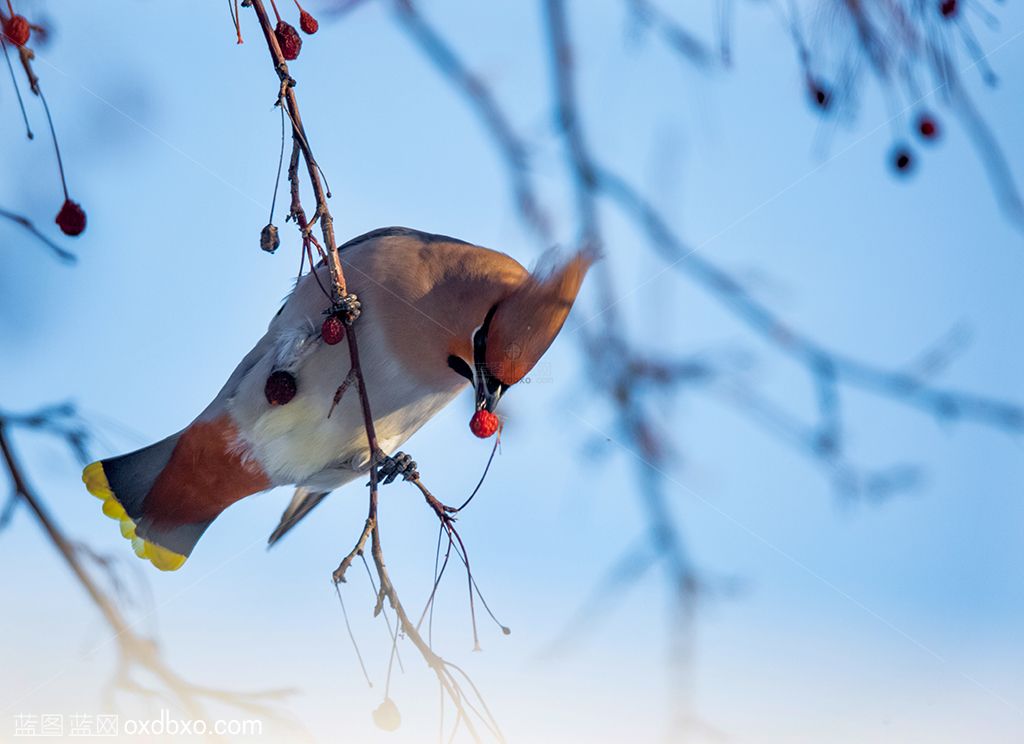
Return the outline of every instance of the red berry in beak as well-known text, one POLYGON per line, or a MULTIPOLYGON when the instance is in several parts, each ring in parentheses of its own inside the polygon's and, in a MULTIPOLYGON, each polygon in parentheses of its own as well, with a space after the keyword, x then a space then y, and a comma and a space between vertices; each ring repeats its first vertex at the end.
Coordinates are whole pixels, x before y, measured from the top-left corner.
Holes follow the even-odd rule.
POLYGON ((290 402, 295 396, 297 392, 297 387, 295 377, 289 372, 282 370, 278 370, 273 372, 268 378, 265 387, 265 395, 268 402, 271 406, 284 405, 290 402))
POLYGON ((345 336, 345 327, 343 321, 336 315, 331 315, 325 319, 322 325, 321 334, 325 343, 329 345, 335 345, 341 342, 345 336))
POLYGON ((295 60, 299 55, 302 44, 302 40, 295 28, 283 20, 279 20, 275 28, 275 35, 282 52, 283 57, 287 60, 295 60))
POLYGON ((14 14, 3 23, 3 35, 15 46, 20 47, 28 42, 30 35, 30 25, 25 17, 14 14))
POLYGON ((470 428, 473 434, 480 438, 488 438, 495 434, 499 428, 499 419, 494 413, 484 410, 478 410, 471 419, 470 424, 470 428))
POLYGON ((67 198, 61 208, 55 220, 62 232, 69 236, 78 236, 83 232, 86 226, 86 216, 84 211, 79 204, 67 198))
POLYGON ((311 14, 304 10, 300 14, 300 27, 303 32, 310 35, 315 34, 318 29, 318 22, 311 14))

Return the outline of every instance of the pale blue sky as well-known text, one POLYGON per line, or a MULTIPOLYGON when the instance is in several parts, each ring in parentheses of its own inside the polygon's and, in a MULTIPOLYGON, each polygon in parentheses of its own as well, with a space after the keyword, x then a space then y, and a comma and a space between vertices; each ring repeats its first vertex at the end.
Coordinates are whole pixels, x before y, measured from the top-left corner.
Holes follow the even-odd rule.
MULTIPOLYGON (((665 592, 657 573, 638 584, 574 654, 552 662, 539 657, 611 561, 641 533, 641 514, 630 498, 634 464, 605 406, 586 385, 572 328, 596 310, 596 293, 585 289, 580 307, 546 360, 553 382, 513 390, 501 405, 512 418, 488 482, 460 523, 480 584, 512 636, 481 623, 484 654, 472 654, 463 585, 453 573, 440 598, 438 647, 473 674, 512 741, 649 739, 664 731, 670 706, 686 705, 733 741, 1010 742, 1024 726, 1024 493, 1022 439, 972 424, 949 425, 883 398, 843 391, 850 453, 866 465, 918 464, 926 476, 919 488, 883 504, 839 504, 822 469, 706 391, 685 392, 669 415, 685 460, 665 477, 694 560, 714 579, 738 580, 741 593, 707 602, 697 616, 690 694, 672 700, 665 663, 665 592), (596 436, 598 459, 582 454, 596 436)), ((72 397, 99 426, 112 455, 177 431, 205 406, 275 312, 297 269, 295 232, 280 222, 283 247, 273 258, 258 251, 280 147, 275 78, 251 17, 240 48, 221 3, 53 5, 61 30, 37 64, 62 138, 72 191, 90 213, 77 267, 66 268, 1 224, 0 406, 18 410, 72 397)), ((909 180, 892 179, 885 165, 891 137, 878 93, 870 88, 856 122, 833 131, 808 109, 792 49, 768 9, 749 3, 739 7, 733 70, 697 73, 653 43, 634 45, 623 34, 621 4, 571 2, 584 113, 593 145, 645 190, 700 252, 732 271, 786 320, 836 349, 888 367, 904 365, 958 322, 972 329, 973 344, 940 379, 943 384, 1024 402, 1021 336, 1024 239, 1000 214, 978 159, 955 122, 909 180)), ((320 741, 422 741, 435 736, 436 686, 411 649, 393 692, 407 723, 393 736, 377 732, 368 718, 381 689, 367 690, 347 639, 328 576, 363 524, 363 493, 348 487, 272 552, 262 548, 289 494, 264 494, 233 507, 211 528, 183 572, 147 575, 158 608, 153 616, 169 659, 199 682, 242 687, 299 686, 295 709, 320 741)), ((517 221, 502 164, 470 111, 373 2, 307 40, 294 69, 305 123, 333 188, 336 229, 343 238, 391 223, 451 234, 533 261, 538 252, 517 221)), ((2 620, 0 707, 11 712, 93 711, 114 652, 98 619, 26 513, 0 536, 2 620)), ((560 152, 553 134, 539 16, 534 3, 504 2, 495 8, 438 0, 421 4, 492 86, 536 146, 536 171, 563 240, 571 238, 560 152)), ((751 378, 764 393, 810 418, 815 400, 803 372, 768 349, 700 288, 670 272, 645 285, 624 304, 632 328, 653 346, 684 353, 730 345, 758 352, 751 378)), ((129 547, 80 485, 77 466, 53 442, 20 435, 18 445, 50 506, 72 536, 133 561, 129 547)), ((983 38, 1003 82, 992 91, 965 75, 1019 178, 1024 176, 1024 10, 1000 7, 1004 31, 983 38)), ((454 502, 475 484, 489 449, 467 431, 468 393, 408 443, 433 491, 454 502)), ((436 528, 413 488, 393 485, 383 496, 384 539, 394 577, 409 604, 418 607, 429 590, 436 528)), ((13 177, 0 179, 0 203, 47 224, 60 199, 45 136, 26 144, 2 83, 1 151, 13 177)), ((609 214, 609 250, 621 292, 631 292, 662 266, 618 217, 609 214)), ((345 587, 354 626, 375 681, 382 684, 389 644, 364 580, 345 587)), ((692 28, 711 39, 709 12, 686 12, 692 28)))

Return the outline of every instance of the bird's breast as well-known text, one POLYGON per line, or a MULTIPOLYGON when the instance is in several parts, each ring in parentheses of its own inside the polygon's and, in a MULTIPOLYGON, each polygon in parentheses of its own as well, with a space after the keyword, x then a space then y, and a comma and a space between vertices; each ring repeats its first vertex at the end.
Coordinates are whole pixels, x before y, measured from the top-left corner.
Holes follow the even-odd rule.
MULTIPOLYGON (((351 368, 347 342, 331 346, 321 343, 305 353, 292 371, 296 384, 295 398, 283 405, 270 405, 263 391, 267 377, 288 357, 275 345, 242 381, 230 405, 243 445, 276 485, 300 483, 325 470, 366 468, 370 459, 359 393, 355 383, 344 384, 351 368)), ((368 312, 356 324, 361 365, 380 447, 389 455, 456 396, 465 383, 457 375, 429 381, 408 368, 395 353, 393 342, 368 312)), ((295 333, 290 330, 281 343, 294 342, 295 333)))

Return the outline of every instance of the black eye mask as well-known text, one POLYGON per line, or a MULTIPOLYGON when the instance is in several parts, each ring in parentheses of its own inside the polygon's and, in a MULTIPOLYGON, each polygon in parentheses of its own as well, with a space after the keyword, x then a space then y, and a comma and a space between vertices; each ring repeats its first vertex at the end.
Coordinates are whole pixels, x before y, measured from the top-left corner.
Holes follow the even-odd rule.
POLYGON ((490 324, 497 308, 497 304, 490 308, 482 324, 475 332, 473 336, 474 363, 473 368, 463 359, 455 355, 449 355, 447 362, 449 367, 458 374, 466 379, 476 387, 478 397, 491 397, 499 395, 505 386, 493 374, 486 363, 487 351, 487 337, 490 324))

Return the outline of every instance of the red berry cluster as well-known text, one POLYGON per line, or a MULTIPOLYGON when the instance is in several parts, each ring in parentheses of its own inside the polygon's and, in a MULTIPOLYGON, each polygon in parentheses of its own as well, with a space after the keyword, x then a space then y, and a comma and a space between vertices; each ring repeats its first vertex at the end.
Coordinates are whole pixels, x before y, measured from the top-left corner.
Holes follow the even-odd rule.
MULTIPOLYGON (((938 121, 934 114, 923 110, 916 118, 913 129, 916 135, 927 144, 933 144, 940 136, 940 129, 938 121)), ((914 168, 914 155, 909 145, 905 143, 898 143, 892 151, 891 158, 892 167, 900 174, 907 174, 914 168)))
MULTIPOLYGON (((65 199, 54 220, 64 234, 71 236, 79 236, 86 228, 86 215, 80 204, 70 199, 67 187, 60 150, 47 108, 47 119, 50 127, 58 162, 58 167, 65 199)), ((0 13, 0 19, 4 41, 21 48, 25 47, 33 31, 37 32, 37 38, 41 41, 45 36, 45 29, 39 26, 32 26, 25 16, 15 13, 10 0, 6 0, 8 14, 0 13)), ((27 69, 33 91, 41 98, 45 107, 46 102, 39 84, 39 80, 27 69)), ((33 137, 30 127, 27 112, 22 105, 28 137, 33 137)), ((16 78, 13 84, 17 87, 16 78)))
MULTIPOLYGON (((277 21, 274 33, 284 59, 290 61, 297 59, 302 48, 302 40, 295 27, 283 20, 277 10, 275 1, 271 0, 272 5, 277 21)), ((316 33, 319 27, 317 20, 309 13, 303 9, 297 0, 294 1, 300 12, 300 27, 304 33, 311 35, 316 33)))
POLYGON ((474 435, 480 438, 488 438, 495 434, 500 428, 500 422, 498 418, 494 413, 484 410, 478 410, 471 419, 470 424, 470 429, 474 435))

